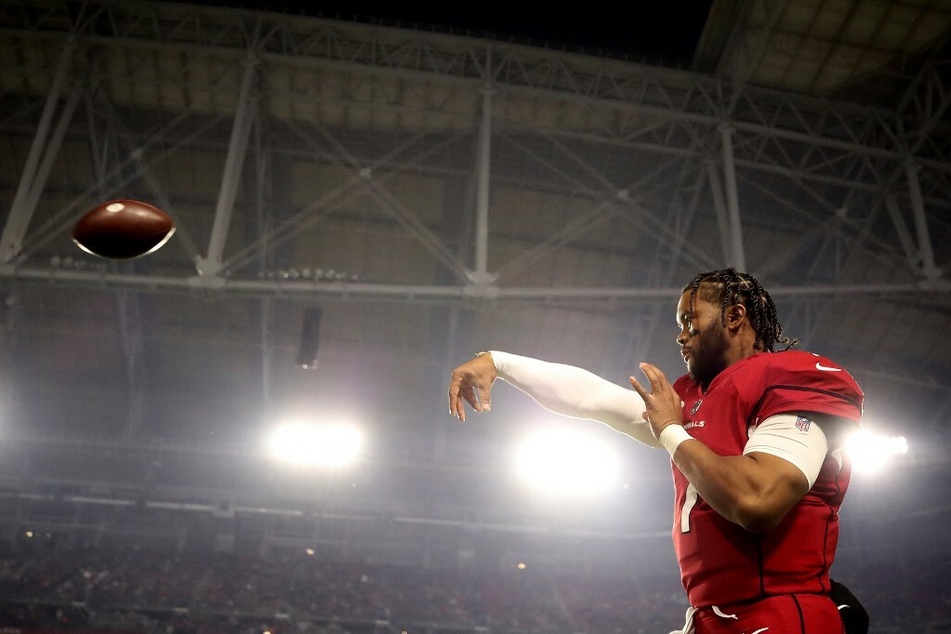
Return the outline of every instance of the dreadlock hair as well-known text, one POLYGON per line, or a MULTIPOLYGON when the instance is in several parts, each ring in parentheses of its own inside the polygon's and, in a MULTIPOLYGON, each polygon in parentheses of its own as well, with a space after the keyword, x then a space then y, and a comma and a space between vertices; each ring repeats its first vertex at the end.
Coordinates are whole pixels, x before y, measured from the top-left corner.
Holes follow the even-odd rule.
POLYGON ((776 344, 785 346, 782 350, 787 350, 799 343, 797 339, 791 339, 783 334, 783 329, 778 319, 775 304, 767 292, 753 276, 739 272, 732 268, 728 268, 699 274, 682 290, 690 293, 690 309, 692 313, 694 298, 698 296, 705 301, 720 305, 721 324, 725 325, 726 310, 729 306, 741 304, 745 307, 756 337, 754 345, 757 349, 772 352, 776 344))

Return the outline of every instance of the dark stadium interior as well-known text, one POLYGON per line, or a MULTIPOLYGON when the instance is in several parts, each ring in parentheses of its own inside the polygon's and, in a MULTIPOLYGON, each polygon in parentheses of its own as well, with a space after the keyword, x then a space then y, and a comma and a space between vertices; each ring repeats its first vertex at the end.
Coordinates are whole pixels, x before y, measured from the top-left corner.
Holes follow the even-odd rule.
POLYGON ((951 3, 947 0, 723 0, 631 9, 637 20, 597 6, 515 16, 485 9, 430 10, 320 3, 0 0, 0 631, 197 632, 665 632, 681 625, 686 606, 670 541, 670 459, 592 423, 591 432, 622 459, 618 485, 584 499, 537 496, 515 480, 509 464, 513 446, 526 430, 567 424, 506 385, 494 389, 492 410, 459 423, 446 410, 449 371, 478 350, 499 349, 579 365, 623 385, 642 359, 679 374, 674 311, 681 287, 699 271, 741 264, 775 297, 786 334, 848 368, 866 391, 865 427, 907 441, 908 450, 877 473, 857 473, 843 507, 841 543, 833 574, 854 589, 872 614, 872 632, 951 632, 951 557, 948 420, 951 414, 951 3), (140 259, 112 262, 82 253, 70 240, 70 228, 88 208, 115 197, 149 200, 176 219, 176 234, 160 251, 140 259), (266 434, 280 420, 304 416, 316 422, 350 420, 364 432, 360 463, 338 472, 289 466, 266 455, 266 434), (312 367, 300 368, 307 316, 319 313, 312 367))

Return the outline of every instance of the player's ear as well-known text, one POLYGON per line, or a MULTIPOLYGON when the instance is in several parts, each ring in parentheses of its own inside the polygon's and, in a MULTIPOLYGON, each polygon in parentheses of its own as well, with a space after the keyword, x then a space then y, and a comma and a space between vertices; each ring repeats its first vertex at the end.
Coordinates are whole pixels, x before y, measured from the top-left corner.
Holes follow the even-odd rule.
POLYGON ((747 317, 746 307, 742 304, 735 304, 726 308, 725 315, 725 319, 727 327, 734 328, 738 328, 747 317))

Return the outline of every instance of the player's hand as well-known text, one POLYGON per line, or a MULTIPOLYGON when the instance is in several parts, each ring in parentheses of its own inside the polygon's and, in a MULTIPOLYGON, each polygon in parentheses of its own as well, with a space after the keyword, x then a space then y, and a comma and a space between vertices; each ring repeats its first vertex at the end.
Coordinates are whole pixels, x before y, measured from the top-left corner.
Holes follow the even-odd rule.
POLYGON ((450 414, 465 422, 465 411, 464 400, 477 412, 487 411, 491 409, 491 387, 498 375, 491 354, 482 354, 459 366, 452 371, 448 394, 450 414))
POLYGON ((658 437, 663 428, 671 424, 682 424, 682 401, 665 376, 656 366, 648 363, 641 363, 639 366, 649 382, 650 389, 645 388, 634 376, 628 377, 633 388, 643 399, 647 407, 644 417, 650 423, 654 436, 658 437))

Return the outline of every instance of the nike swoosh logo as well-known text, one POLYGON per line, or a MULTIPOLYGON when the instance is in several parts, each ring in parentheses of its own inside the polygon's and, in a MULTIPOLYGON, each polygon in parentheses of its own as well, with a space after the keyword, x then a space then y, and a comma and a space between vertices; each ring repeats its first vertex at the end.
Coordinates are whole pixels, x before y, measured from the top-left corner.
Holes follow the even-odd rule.
POLYGON ((767 631, 769 628, 770 627, 766 627, 755 630, 750 634, 760 634, 763 632, 767 631))
POLYGON ((839 372, 843 370, 840 368, 824 366, 819 362, 817 362, 815 367, 819 370, 822 371, 835 372, 839 372))

